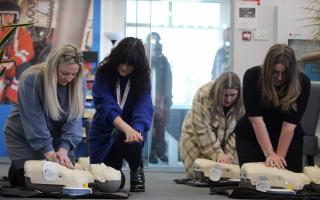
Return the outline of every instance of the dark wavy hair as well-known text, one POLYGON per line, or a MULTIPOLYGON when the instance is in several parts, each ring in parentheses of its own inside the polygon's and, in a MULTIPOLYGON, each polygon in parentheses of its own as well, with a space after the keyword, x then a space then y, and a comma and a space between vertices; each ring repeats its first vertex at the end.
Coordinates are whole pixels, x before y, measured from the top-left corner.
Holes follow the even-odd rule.
POLYGON ((145 92, 148 88, 148 83, 150 79, 150 69, 143 44, 141 40, 133 37, 127 37, 122 39, 117 46, 113 48, 109 56, 108 56, 101 62, 99 67, 97 71, 97 74, 104 77, 107 83, 111 89, 115 89, 117 81, 120 77, 118 71, 118 67, 122 64, 134 65, 134 71, 129 75, 131 83, 131 89, 135 97, 138 97, 145 92))

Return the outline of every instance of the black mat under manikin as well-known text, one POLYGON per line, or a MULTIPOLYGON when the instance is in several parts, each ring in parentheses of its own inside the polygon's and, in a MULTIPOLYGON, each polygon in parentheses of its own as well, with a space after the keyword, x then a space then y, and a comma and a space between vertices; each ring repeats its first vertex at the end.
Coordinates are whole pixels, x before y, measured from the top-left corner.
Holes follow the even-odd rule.
POLYGON ((114 193, 110 193, 102 192, 96 189, 92 189, 93 193, 91 194, 73 196, 64 194, 61 192, 41 192, 37 190, 33 190, 27 189, 23 187, 14 187, 10 186, 7 177, 2 177, 0 180, 0 196, 7 198, 11 197, 14 198, 51 198, 58 199, 62 198, 79 199, 127 199, 129 196, 128 192, 122 191, 114 193))
POLYGON ((216 182, 212 181, 209 179, 206 180, 208 181, 202 182, 194 181, 193 179, 189 178, 184 178, 180 179, 174 179, 174 181, 178 184, 183 184, 192 186, 197 187, 224 187, 222 188, 229 187, 233 187, 231 188, 238 187, 239 185, 239 181, 224 180, 221 180, 216 182))
POLYGON ((46 192, 46 193, 35 190, 31 191, 21 187, 3 186, 0 188, 1 194, 1 196, 5 197, 24 198, 53 198, 58 199, 60 198, 81 199, 127 199, 129 196, 129 194, 125 192, 108 193, 97 191, 99 190, 93 190, 93 194, 78 195, 74 196, 70 195, 62 194, 62 192, 46 192))
POLYGON ((194 179, 188 178, 182 178, 180 179, 174 179, 174 182, 178 184, 182 184, 196 187, 210 187, 209 184, 209 182, 197 182, 192 180, 194 179))

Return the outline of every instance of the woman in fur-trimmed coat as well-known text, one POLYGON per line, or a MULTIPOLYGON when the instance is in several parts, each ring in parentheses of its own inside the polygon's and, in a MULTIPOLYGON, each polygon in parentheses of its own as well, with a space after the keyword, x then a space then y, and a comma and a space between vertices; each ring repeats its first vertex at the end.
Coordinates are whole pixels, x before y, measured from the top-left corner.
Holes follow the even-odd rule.
POLYGON ((213 82, 212 81, 207 83, 200 88, 195 95, 191 109, 186 116, 183 123, 179 144, 180 150, 180 157, 184 164, 188 176, 192 177, 194 159, 203 158, 224 163, 238 163, 237 158, 235 144, 235 137, 233 130, 237 121, 243 114, 243 105, 241 96, 241 85, 239 77, 234 72, 225 72, 213 82))

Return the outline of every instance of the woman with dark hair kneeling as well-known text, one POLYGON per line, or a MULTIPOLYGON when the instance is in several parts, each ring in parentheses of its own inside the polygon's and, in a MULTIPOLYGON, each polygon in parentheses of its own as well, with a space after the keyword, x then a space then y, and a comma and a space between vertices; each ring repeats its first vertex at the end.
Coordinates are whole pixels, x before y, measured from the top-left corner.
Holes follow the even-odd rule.
POLYGON ((112 51, 110 55, 103 60, 100 65, 95 76, 95 81, 93 87, 93 98, 96 111, 91 126, 89 138, 89 154, 91 163, 103 163, 118 170, 122 169, 123 159, 128 162, 130 169, 130 191, 135 192, 141 192, 145 191, 145 182, 142 161, 142 150, 144 142, 147 138, 147 133, 151 124, 153 113, 153 107, 151 97, 150 70, 142 42, 138 39, 131 37, 123 39, 112 51))

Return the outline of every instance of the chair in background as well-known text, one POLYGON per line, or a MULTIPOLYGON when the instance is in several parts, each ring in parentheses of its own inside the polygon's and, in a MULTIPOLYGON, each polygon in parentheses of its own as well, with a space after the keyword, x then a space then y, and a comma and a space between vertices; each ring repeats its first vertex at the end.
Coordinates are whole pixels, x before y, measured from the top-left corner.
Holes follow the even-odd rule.
POLYGON ((305 156, 305 164, 309 166, 313 166, 314 164, 314 158, 318 153, 318 138, 316 135, 316 131, 319 118, 320 108, 320 82, 316 81, 311 81, 310 95, 309 98, 307 106, 304 114, 301 120, 301 126, 305 133, 303 145, 303 153, 305 156))

